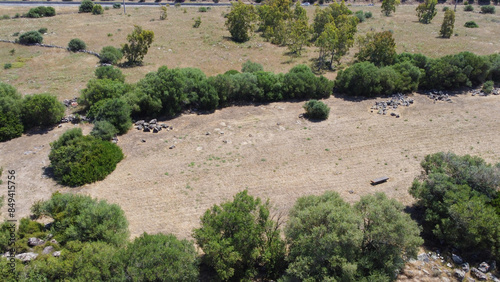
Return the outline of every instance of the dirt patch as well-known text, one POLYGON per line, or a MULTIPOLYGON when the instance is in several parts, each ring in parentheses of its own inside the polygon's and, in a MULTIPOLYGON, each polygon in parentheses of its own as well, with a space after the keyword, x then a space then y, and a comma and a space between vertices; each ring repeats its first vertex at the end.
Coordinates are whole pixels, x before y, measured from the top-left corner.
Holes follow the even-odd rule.
MULTIPOLYGON (((185 115, 165 123, 173 126, 174 130, 155 133, 146 133, 133 129, 119 139, 119 144, 126 156, 114 172, 103 181, 75 189, 61 187, 44 175, 44 167, 48 166, 49 144, 74 125, 67 124, 44 133, 25 136, 0 144, 1 158, 0 166, 18 171, 18 217, 27 216, 31 205, 36 201, 49 198, 52 192, 59 191, 87 194, 120 205, 128 217, 132 237, 145 233, 172 233, 182 238, 190 238, 192 229, 198 226, 200 216, 211 206, 232 198, 239 190, 248 189, 250 194, 269 199, 277 211, 286 213, 298 197, 334 190, 349 202, 357 201, 361 195, 382 191, 407 205, 414 201, 406 192, 412 181, 420 172, 419 163, 426 154, 442 151, 478 155, 492 163, 499 162, 500 99, 496 96, 482 97, 463 96, 453 97, 453 103, 435 103, 423 95, 416 94, 412 97, 415 101, 414 105, 398 109, 402 117, 398 119, 389 116, 375 115, 369 110, 376 100, 348 101, 333 97, 324 101, 332 108, 329 120, 317 123, 298 118, 303 103, 275 103, 259 106, 247 106, 226 108, 209 115, 185 115), (376 186, 370 186, 370 178, 389 176, 389 182, 376 186)), ((90 125, 81 125, 86 133, 90 131, 90 125)))

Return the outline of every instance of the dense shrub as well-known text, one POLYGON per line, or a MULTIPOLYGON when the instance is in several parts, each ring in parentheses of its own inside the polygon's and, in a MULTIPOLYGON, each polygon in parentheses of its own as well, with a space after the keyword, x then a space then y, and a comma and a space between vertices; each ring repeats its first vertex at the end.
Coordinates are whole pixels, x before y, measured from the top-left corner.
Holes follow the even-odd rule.
POLYGON ((493 91, 494 83, 493 81, 489 80, 484 83, 482 87, 482 91, 487 94, 489 94, 493 91))
POLYGON ((8 141, 9 140, 21 136, 24 129, 21 119, 22 103, 22 97, 15 88, 7 84, 0 82, 0 142, 8 141))
POLYGON ((123 58, 123 54, 121 50, 112 46, 106 46, 104 47, 103 47, 100 53, 100 63, 105 64, 111 64, 115 65, 123 58))
POLYGON ((12 68, 12 64, 10 63, 5 63, 4 65, 4 69, 11 69, 12 68))
POLYGON ((474 7, 471 5, 467 5, 464 7, 464 11, 469 12, 474 10, 474 7))
POLYGON ((86 48, 86 44, 81 40, 77 38, 73 39, 72 38, 68 44, 68 49, 73 52, 76 52, 81 50, 85 50, 86 48))
POLYGON ((36 44, 40 44, 43 42, 43 38, 41 34, 37 31, 29 31, 20 35, 19 39, 19 43, 22 44, 29 45, 36 44))
POLYGON ((299 198, 290 212, 289 218, 285 231, 286 236, 289 242, 289 259, 290 264, 286 272, 286 281, 391 281, 396 271, 404 266, 404 261, 415 256, 419 245, 423 242, 419 235, 419 229, 416 222, 412 221, 409 215, 403 212, 403 206, 394 200, 389 199, 382 193, 362 197, 359 202, 352 206, 347 203, 335 192, 327 192, 319 196, 308 196, 299 198))
POLYGON ((368 11, 367 12, 366 11, 364 15, 366 19, 371 18, 372 18, 373 14, 372 16, 372 12, 368 11))
POLYGON ((487 14, 495 14, 495 6, 489 5, 484 5, 486 6, 481 6, 481 12, 487 14))
POLYGON ((131 116, 131 109, 129 105, 122 99, 114 98, 110 99, 101 100, 101 103, 95 103, 90 109, 88 116, 96 121, 108 121, 117 129, 119 134, 125 134, 132 125, 131 116))
POLYGON ((384 66, 391 65, 394 61, 396 54, 396 46, 395 41, 393 37, 392 32, 388 31, 374 33, 370 32, 363 37, 358 38, 359 50, 355 55, 358 61, 369 61, 373 63, 378 66, 384 66))
MULTIPOLYGON (((102 74, 102 79, 91 79, 87 84, 87 88, 83 89, 79 101, 80 104, 84 106, 88 109, 96 103, 102 100, 108 99, 119 98, 123 96, 127 92, 131 89, 131 88, 119 80, 116 79, 114 80, 106 74, 99 72, 100 76, 102 74)), ((109 75, 113 75, 110 72, 109 75)), ((97 75, 97 69, 96 72, 97 75)))
POLYGON ((198 10, 198 12, 207 12, 207 10, 208 12, 207 7, 200 7, 198 10))
POLYGON ((357 11, 356 13, 355 11, 355 16, 358 18, 359 22, 364 22, 366 18, 364 12, 362 11, 357 11))
POLYGON ((467 21, 464 26, 467 28, 478 28, 479 26, 473 21, 467 21))
POLYGON ((451 10, 447 10, 445 13, 444 19, 441 27, 440 32, 441 37, 446 38, 450 38, 453 33, 454 26, 455 20, 455 12, 451 10))
POLYGON ((33 8, 32 7, 26 15, 26 17, 31 18, 51 17, 56 15, 55 9, 52 7, 38 6, 40 7, 33 8))
POLYGON ((304 108, 306 112, 305 116, 310 119, 323 120, 327 119, 329 115, 330 109, 325 103, 313 99, 305 103, 306 104, 302 107, 304 108))
POLYGON ((151 236, 145 233, 137 238, 118 254, 123 263, 125 275, 130 281, 198 281, 199 272, 198 268, 197 253, 193 245, 190 241, 177 239, 174 235, 156 234, 151 236))
POLYGON ((284 99, 320 99, 329 97, 333 89, 333 83, 322 76, 316 77, 308 66, 304 65, 297 65, 284 75, 282 87, 283 95, 284 99))
POLYGON ((100 4, 97 4, 92 7, 92 14, 95 15, 99 15, 104 13, 104 9, 103 8, 100 4))
POLYGON ((259 71, 263 71, 263 67, 261 64, 247 60, 242 66, 241 72, 244 73, 246 72, 251 73, 259 71))
POLYGON ((357 63, 344 70, 340 70, 335 81, 335 86, 339 92, 356 96, 374 96, 378 95, 382 92, 382 88, 380 84, 380 78, 378 68, 373 63, 367 62, 360 62, 362 63, 357 63))
POLYGON ((121 82, 125 82, 125 77, 120 69, 116 68, 112 66, 101 66, 97 68, 95 72, 95 76, 99 79, 107 79, 116 80, 121 82))
POLYGON ((37 31, 41 34, 43 34, 47 33, 48 29, 44 27, 41 28, 37 31))
POLYGON ((497 239, 500 235, 500 217, 489 203, 498 196, 498 189, 500 182, 500 166, 492 166, 479 157, 465 156, 458 156, 452 153, 438 153, 431 155, 427 155, 421 165, 424 171, 422 177, 414 181, 409 191, 411 195, 417 199, 417 205, 423 208, 424 231, 445 243, 458 249, 464 253, 473 253, 477 256, 480 251, 482 257, 489 256, 500 258, 500 243, 497 239))
POLYGON ((79 12, 82 13, 88 13, 92 12, 93 6, 94 8, 94 3, 90 0, 84 0, 81 3, 80 7, 79 5, 79 12))
POLYGON ((113 3, 113 7, 112 5, 113 9, 117 9, 121 8, 121 4, 119 3, 113 3))
POLYGON ((102 180, 116 168, 116 164, 123 159, 123 154, 120 148, 112 143, 95 138, 92 136, 82 136, 81 129, 77 128, 64 133, 57 141, 51 143, 52 150, 49 155, 54 176, 61 184, 71 186, 79 186, 97 181, 102 180))
POLYGON ((104 120, 105 121, 96 121, 92 130, 90 134, 95 137, 105 141, 110 141, 117 133, 118 135, 118 131, 114 126, 114 125, 109 122, 104 120))
MULTIPOLYGON (((123 211, 117 204, 109 204, 104 200, 99 200, 83 195, 54 193, 50 199, 39 204, 39 214, 51 217, 54 221, 50 229, 55 236, 56 240, 64 244, 70 241, 90 242, 94 242, 98 241, 108 243, 117 246, 123 246, 126 242, 129 236, 128 229, 128 223, 123 211)), ((67 140, 66 144, 58 148, 59 150, 65 147, 69 147, 88 138, 81 136, 75 139, 67 140)), ((95 139, 89 138, 97 141, 101 143, 116 147, 116 145, 95 139)), ((103 155, 104 159, 108 156, 103 155)), ((80 160, 84 162, 85 158, 80 160)))
POLYGON ((285 245, 280 236, 280 229, 276 227, 277 223, 270 218, 269 203, 262 203, 261 199, 250 196, 246 190, 235 195, 233 201, 214 206, 205 212, 201 219, 201 227, 193 231, 193 237, 205 254, 203 258, 206 264, 215 270, 219 279, 237 281, 251 279, 257 275, 257 265, 264 266, 267 277, 277 279, 284 265, 285 245))
POLYGON ((37 94, 33 95, 26 95, 22 104, 22 120, 25 127, 27 129, 38 126, 50 126, 54 125, 60 121, 64 115, 65 108, 61 102, 57 100, 55 96, 48 94, 37 94))

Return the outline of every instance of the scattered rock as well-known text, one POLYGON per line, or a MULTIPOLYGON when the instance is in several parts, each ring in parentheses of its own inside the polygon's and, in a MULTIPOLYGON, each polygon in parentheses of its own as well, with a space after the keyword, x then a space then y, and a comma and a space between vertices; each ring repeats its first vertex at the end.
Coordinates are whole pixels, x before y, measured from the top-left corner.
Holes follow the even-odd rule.
POLYGON ((34 259, 39 255, 33 252, 29 252, 27 253, 22 253, 15 256, 15 258, 16 258, 24 262, 30 261, 34 259))
POLYGON ((472 268, 471 271, 471 275, 475 278, 481 281, 483 281, 487 280, 487 276, 476 268, 472 268))
POLYGON ((500 282, 500 279, 499 279, 490 273, 489 273, 487 274, 486 274, 489 280, 492 280, 494 282, 500 282))
POLYGON ((417 259, 420 261, 427 262, 431 261, 429 259, 429 255, 425 253, 421 253, 423 254, 419 254, 417 257, 417 259))
POLYGON ((140 120, 136 122, 135 121, 135 125, 142 125, 146 122, 144 120, 140 120))
POLYGON ((59 251, 55 251, 52 255, 55 257, 59 257, 61 254, 61 252, 59 251))
POLYGON ((463 281, 465 277, 466 273, 463 271, 459 269, 455 269, 454 274, 454 275, 458 280, 459 281, 463 281))
POLYGON ((490 267, 489 264, 485 263, 487 262, 483 262, 479 265, 478 270, 484 273, 487 273, 490 267))
POLYGON ((157 119, 153 119, 148 122, 151 124, 156 124, 157 123, 157 119))
MULTIPOLYGON (((406 96, 400 93, 391 95, 390 100, 378 102, 375 102, 375 105, 371 107, 371 111, 372 113, 375 109, 376 110, 378 114, 386 115, 388 109, 392 109, 394 110, 398 108, 400 106, 404 106, 408 107, 409 105, 413 104, 414 100, 410 99, 406 96)), ((399 118, 399 114, 393 112, 389 115, 399 118)))
POLYGON ((144 132, 150 132, 151 131, 149 127, 144 127, 143 133, 144 132))
POLYGON ((173 149, 177 146, 173 145, 172 145, 169 147, 169 149, 173 149))
POLYGON ((50 242, 54 244, 58 244, 58 243, 55 239, 51 239, 50 242))
POLYGON ((452 258, 453 262, 460 265, 463 264, 463 259, 459 256, 455 254, 452 254, 452 258))
POLYGON ((451 263, 447 263, 446 266, 450 268, 452 267, 452 264, 451 263))
POLYGON ((43 245, 45 242, 45 241, 35 237, 33 237, 28 239, 28 245, 32 247, 35 246, 43 245))
POLYGON ((44 248, 42 252, 42 254, 49 254, 55 251, 54 247, 52 246, 48 246, 44 248))
POLYGON ((353 194, 355 192, 352 190, 347 191, 351 194, 353 194))
POLYGON ((431 100, 432 98, 435 102, 438 101, 443 101, 452 102, 450 98, 449 99, 449 94, 447 93, 446 92, 433 90, 427 93, 426 93, 431 100))
POLYGON ((205 135, 207 135, 207 136, 212 134, 210 132, 206 132, 205 135))
POLYGON ((145 143, 147 141, 144 139, 142 139, 141 142, 145 143))
POLYGON ((79 99, 76 97, 72 98, 74 99, 67 99, 63 100, 63 104, 67 107, 71 107, 70 106, 74 107, 78 106, 77 100, 79 99))
POLYGON ((462 270, 466 273, 467 273, 471 270, 470 269, 469 263, 466 262, 462 264, 462 270))
POLYGON ((143 130, 143 126, 142 125, 138 125, 137 127, 136 125, 136 129, 141 130, 143 130))

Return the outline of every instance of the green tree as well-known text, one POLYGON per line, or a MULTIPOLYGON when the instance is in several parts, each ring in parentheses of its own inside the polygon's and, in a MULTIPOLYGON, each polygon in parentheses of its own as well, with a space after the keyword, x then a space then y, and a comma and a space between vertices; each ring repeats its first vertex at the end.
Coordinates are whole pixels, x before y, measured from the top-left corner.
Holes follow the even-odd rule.
POLYGON ((119 80, 121 78, 119 74, 109 69, 102 69, 98 68, 96 71, 96 75, 101 77, 103 79, 92 79, 87 83, 87 87, 80 92, 82 93, 79 99, 79 103, 84 106, 88 109, 98 102, 103 100, 108 99, 120 98, 126 93, 131 90, 130 87, 119 80))
POLYGON ((424 232, 430 234, 452 246, 460 248, 464 253, 471 252, 481 252, 486 256, 492 255, 498 258, 500 254, 500 243, 497 239, 500 235, 500 218, 490 203, 499 195, 498 189, 500 182, 500 167, 487 164, 480 157, 458 156, 452 153, 438 153, 431 155, 427 155, 421 165, 424 171, 422 177, 414 181, 409 191, 412 196, 417 199, 417 205, 423 208, 424 232))
POLYGON ((455 12, 451 10, 447 10, 445 13, 444 19, 441 27, 440 32, 441 37, 446 38, 450 38, 453 33, 454 26, 455 20, 455 12))
POLYGON ((232 3, 231 11, 227 15, 227 19, 225 24, 229 31, 234 41, 238 42, 242 42, 249 41, 250 37, 249 33, 253 31, 254 27, 254 23, 257 19, 257 16, 255 8, 253 5, 244 4, 243 2, 239 1, 232 3))
POLYGON ((21 119, 22 103, 22 96, 18 93, 16 89, 10 85, 0 82, 0 142, 7 141, 17 137, 21 137, 24 127, 21 119))
POLYGON ((287 29, 288 29, 287 24, 288 20, 293 17, 292 6, 294 1, 288 0, 270 0, 264 4, 259 6, 257 11, 260 19, 259 28, 258 30, 263 32, 263 37, 267 40, 274 44, 284 44, 288 38, 287 29))
POLYGON ((340 22, 345 20, 345 18, 339 16, 349 16, 353 14, 353 13, 347 6, 343 0, 340 4, 336 1, 331 4, 325 9, 316 8, 315 15, 313 23, 313 40, 317 39, 325 29, 326 24, 334 22, 337 27, 340 25, 340 22))
POLYGON ((29 95, 25 97, 22 106, 22 120, 26 129, 38 126, 51 126, 55 124, 61 120, 64 115, 65 109, 62 103, 58 101, 56 97, 52 95, 46 93, 42 94, 29 95))
POLYGON ((116 164, 123 159, 123 154, 119 146, 112 143, 95 138, 92 136, 83 136, 79 127, 64 133, 58 140, 51 143, 51 150, 49 157, 51 162, 50 166, 53 170, 54 176, 61 184, 71 186, 80 186, 84 184, 102 180, 116 168, 116 164))
POLYGON ((113 125, 117 129, 119 134, 125 134, 132 125, 131 114, 131 109, 129 105, 123 99, 117 98, 112 99, 106 99, 102 104, 98 104, 94 105, 91 109, 91 117, 96 121, 107 121, 113 125))
POLYGON ((381 5, 382 13, 386 16, 390 16, 391 13, 396 11, 396 5, 397 7, 400 3, 400 1, 398 0, 383 0, 381 5))
POLYGON ((260 199, 249 196, 246 190, 235 195, 233 201, 214 206, 205 212, 201 219, 201 227, 193 231, 193 236, 205 254, 203 258, 207 265, 215 269, 219 279, 224 280, 250 279, 257 274, 256 264, 266 267, 269 278, 277 278, 284 263, 285 245, 281 240, 277 223, 270 218, 269 203, 262 203, 260 199))
POLYGON ((426 24, 429 24, 435 16, 437 14, 437 10, 436 6, 437 4, 437 0, 425 0, 425 2, 418 5, 416 9, 417 15, 418 19, 419 17, 419 22, 426 24))
POLYGON ((94 3, 90 0, 83 0, 80 5, 79 8, 79 12, 82 13, 88 13, 92 12, 93 6, 94 8, 94 3))
POLYGON ((154 32, 150 30, 143 30, 142 27, 135 25, 134 30, 131 34, 127 35, 127 41, 130 43, 122 45, 122 51, 124 55, 127 60, 127 63, 132 65, 137 64, 141 64, 145 55, 146 55, 154 39, 154 32))
POLYGON ((302 51, 303 46, 307 46, 309 44, 310 34, 310 28, 308 22, 308 18, 305 9, 300 6, 298 1, 294 10, 294 16, 292 17, 287 25, 289 29, 288 36, 285 41, 288 48, 291 53, 296 54, 300 56, 302 51))
POLYGON ((358 268, 357 262, 360 252, 360 247, 363 241, 363 234, 359 227, 363 224, 361 216, 335 192, 327 192, 319 196, 306 196, 298 199, 290 212, 285 232, 289 245, 289 254, 288 259, 290 263, 286 273, 289 278, 301 281, 356 281, 358 268))
POLYGON ((358 61, 369 61, 373 63, 377 66, 384 66, 392 65, 394 61, 396 54, 396 46, 395 41, 390 31, 384 31, 375 33, 371 32, 367 33, 366 36, 363 36, 358 39, 359 51, 355 55, 358 61))
POLYGON ((95 4, 92 9, 92 11, 91 11, 93 15, 99 15, 104 13, 104 11, 103 7, 99 4, 95 4))
POLYGON ((152 235, 145 233, 136 239, 120 252, 120 257, 124 264, 125 277, 131 281, 198 281, 199 272, 198 267, 197 253, 192 243, 186 240, 179 240, 173 235, 158 234, 152 235))
POLYGON ((326 24, 322 33, 316 42, 316 46, 320 47, 320 66, 322 66, 324 62, 328 62, 331 69, 334 61, 339 64, 342 57, 347 54, 348 50, 354 45, 354 36, 357 30, 358 19, 354 16, 340 15, 333 22, 326 24), (325 57, 330 57, 329 61, 325 57))
POLYGON ((39 213, 34 216, 46 215, 55 220, 50 229, 56 240, 64 244, 70 241, 93 242, 99 241, 108 243, 117 246, 123 246, 126 242, 129 236, 127 220, 122 209, 117 204, 109 204, 104 200, 99 200, 83 195, 54 193, 50 199, 40 204, 39 213))
POLYGON ((371 195, 361 197, 360 201, 355 204, 355 208, 361 215, 363 223, 361 229, 363 233, 362 253, 359 267, 364 277, 374 276, 378 274, 382 274, 386 276, 388 281, 393 279, 393 273, 403 268, 406 260, 412 257, 416 257, 419 246, 423 244, 419 228, 416 222, 411 219, 409 215, 403 212, 404 206, 400 203, 392 199, 388 199, 384 193, 378 193, 371 195))

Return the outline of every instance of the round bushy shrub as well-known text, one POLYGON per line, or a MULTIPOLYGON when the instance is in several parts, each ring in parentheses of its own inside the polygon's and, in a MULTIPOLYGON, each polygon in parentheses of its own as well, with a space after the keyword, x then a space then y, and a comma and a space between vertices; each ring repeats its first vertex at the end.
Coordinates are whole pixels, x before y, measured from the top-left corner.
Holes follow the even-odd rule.
POLYGON ((24 129, 21 119, 21 109, 22 97, 15 88, 7 84, 0 82, 0 142, 7 141, 14 138, 21 136, 24 129))
POLYGON ((121 70, 112 66, 101 66, 96 69, 95 74, 98 79, 106 79, 117 80, 121 82, 125 82, 125 78, 121 70))
POLYGON ((473 6, 469 4, 468 6, 467 4, 464 8, 464 11, 469 12, 474 10, 474 7, 473 6))
POLYGON ((85 1, 82 1, 80 6, 79 7, 79 12, 82 13, 88 13, 92 12, 93 6, 94 8, 94 3, 92 1, 88 0, 83 0, 85 1))
POLYGON ((47 33, 48 29, 44 27, 41 28, 37 31, 41 34, 43 34, 47 33))
POLYGON ((63 185, 74 186, 79 186, 97 181, 102 180, 116 168, 116 164, 123 159, 123 154, 120 148, 116 145, 110 142, 101 140, 92 136, 83 136, 80 128, 76 128, 66 132, 56 141, 50 144, 52 148, 49 157, 55 178, 63 185))
POLYGON ((85 50, 86 48, 86 44, 81 40, 77 38, 70 40, 70 42, 68 44, 68 49, 73 52, 76 52, 81 50, 85 50))
POLYGON ((478 28, 479 26, 473 21, 469 21, 467 22, 466 22, 464 26, 468 28, 478 28))
POLYGON ((26 17, 30 18, 34 18, 49 17, 55 16, 56 13, 54 8, 53 7, 49 7, 41 6, 39 7, 33 8, 32 7, 26 15, 26 17))
POLYGON ((96 121, 92 130, 90 134, 95 137, 105 141, 109 141, 110 140, 117 134, 118 134, 118 130, 111 123, 107 121, 96 121))
POLYGON ((357 11, 355 14, 355 15, 359 20, 360 23, 365 21, 365 13, 364 15, 363 11, 357 11))
POLYGON ((62 118, 64 116, 65 108, 61 102, 59 102, 55 96, 46 93, 44 94, 38 94, 30 96, 31 95, 26 96, 22 104, 22 119, 24 124, 26 128, 31 128, 37 126, 50 126, 55 124, 59 122, 62 118))
POLYGON ((132 124, 131 117, 131 109, 129 105, 122 99, 118 98, 113 99, 106 99, 101 103, 97 103, 90 108, 89 115, 96 121, 107 121, 111 123, 117 129, 119 134, 125 134, 132 124))
POLYGON ((28 45, 36 44, 40 44, 43 42, 43 38, 41 34, 37 31, 29 31, 20 35, 19 39, 19 43, 21 44, 28 45))
POLYGON ((484 83, 482 87, 482 91, 487 94, 489 94, 493 91, 494 83, 492 80, 489 80, 484 83))
POLYGON ((241 72, 244 73, 253 73, 259 71, 263 71, 263 67, 261 64, 247 60, 246 62, 242 64, 242 68, 241 72))
POLYGON ((313 99, 305 103, 306 104, 302 107, 304 108, 306 112, 305 116, 310 119, 314 119, 323 120, 327 119, 329 115, 330 109, 325 103, 313 99))
POLYGON ((115 65, 116 64, 123 58, 123 54, 121 50, 112 46, 106 46, 102 48, 100 55, 100 63, 103 64, 111 64, 115 65))
POLYGON ((121 4, 119 3, 114 3, 113 5, 113 9, 117 9, 121 8, 121 4))
POLYGON ((366 19, 371 18, 372 18, 373 14, 372 16, 372 12, 368 11, 367 12, 366 11, 364 15, 366 19))
POLYGON ((495 7, 491 5, 484 5, 486 6, 481 6, 481 12, 485 14, 495 14, 495 7))
POLYGON ((97 4, 93 6, 92 10, 92 14, 95 15, 99 15, 104 13, 104 9, 103 8, 100 4, 97 4))
POLYGON ((442 11, 444 12, 450 9, 448 8, 450 7, 446 6, 444 7, 443 7, 442 11))

